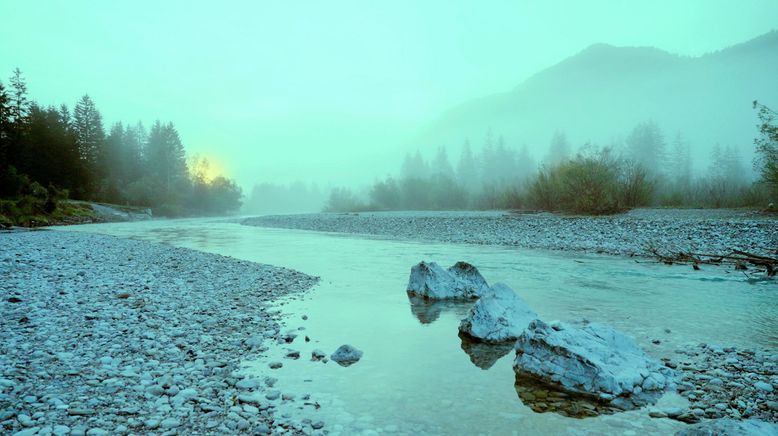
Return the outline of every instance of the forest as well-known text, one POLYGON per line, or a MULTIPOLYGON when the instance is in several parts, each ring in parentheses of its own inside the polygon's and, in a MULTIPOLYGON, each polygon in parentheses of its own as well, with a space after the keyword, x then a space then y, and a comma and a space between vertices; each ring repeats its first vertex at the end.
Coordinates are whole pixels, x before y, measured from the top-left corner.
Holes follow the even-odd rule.
POLYGON ((241 190, 232 180, 220 175, 212 176, 207 159, 195 156, 188 158, 178 131, 172 122, 155 121, 148 130, 141 122, 130 124, 116 122, 106 131, 101 113, 92 99, 86 93, 71 110, 67 105, 44 106, 30 99, 25 78, 17 67, 6 86, 0 81, 0 217, 23 219, 30 216, 44 216, 54 214, 65 199, 82 200, 151 208, 155 216, 181 216, 220 214, 238 209, 241 205, 241 190))
POLYGON ((635 207, 766 208, 778 197, 778 130, 775 111, 754 101, 758 122, 755 142, 757 158, 753 164, 759 176, 755 181, 739 149, 734 146, 712 145, 709 156, 695 160, 690 151, 690 144, 682 132, 676 132, 670 141, 656 122, 648 121, 636 125, 622 141, 603 146, 586 143, 575 149, 563 131, 554 132, 545 156, 537 163, 524 146, 517 149, 508 146, 502 137, 488 131, 480 150, 475 151, 469 141, 465 141, 456 165, 452 164, 446 148, 440 147, 429 160, 419 152, 406 155, 399 176, 377 180, 362 196, 347 188, 333 188, 324 208, 329 211, 483 209, 525 209, 592 214, 618 213, 635 207), (694 168, 701 162, 708 162, 707 168, 694 168))

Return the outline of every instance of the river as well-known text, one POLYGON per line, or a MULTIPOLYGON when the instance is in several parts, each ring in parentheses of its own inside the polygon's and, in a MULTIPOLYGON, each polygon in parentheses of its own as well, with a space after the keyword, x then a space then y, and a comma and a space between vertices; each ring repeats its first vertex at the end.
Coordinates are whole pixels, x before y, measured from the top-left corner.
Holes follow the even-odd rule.
MULTIPOLYGON (((321 283, 305 295, 276 303, 287 316, 287 329, 305 328, 293 343, 273 347, 261 361, 246 362, 246 372, 277 377, 280 390, 300 396, 310 394, 310 403, 322 406, 285 410, 326 422, 326 428, 336 433, 557 434, 669 434, 685 425, 668 419, 649 419, 646 409, 585 419, 570 418, 552 413, 535 413, 521 402, 514 387, 511 352, 501 357, 466 352, 456 328, 468 311, 468 304, 413 305, 405 292, 410 267, 421 260, 435 261, 446 267, 461 259, 476 265, 490 283, 504 282, 516 291, 544 320, 589 321, 608 324, 630 335, 654 357, 673 357, 676 348, 703 342, 729 346, 778 349, 778 302, 774 297, 774 282, 748 280, 744 274, 727 268, 705 267, 696 272, 688 266, 671 266, 622 257, 489 246, 412 242, 305 231, 259 228, 217 219, 189 219, 85 225, 59 229, 85 231, 159 242, 295 269, 321 278, 321 283), (362 361, 348 367, 309 361, 311 351, 318 348, 329 354, 345 342, 365 351, 362 361), (299 360, 282 359, 288 349, 302 352, 299 360), (275 359, 285 364, 280 370, 269 370, 267 364, 275 359)), ((672 392, 660 400, 660 405, 683 405, 685 400, 672 392)))

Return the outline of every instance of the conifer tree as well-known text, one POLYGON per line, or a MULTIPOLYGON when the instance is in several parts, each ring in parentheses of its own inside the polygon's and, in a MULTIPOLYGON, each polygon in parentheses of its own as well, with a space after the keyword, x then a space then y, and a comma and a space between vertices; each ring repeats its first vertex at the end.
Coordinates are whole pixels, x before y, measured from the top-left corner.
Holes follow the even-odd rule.
POLYGON ((105 133, 102 121, 102 117, 91 98, 86 93, 79 101, 74 109, 73 118, 73 129, 81 158, 89 171, 93 172, 97 170, 97 165, 100 154, 104 145, 105 133))

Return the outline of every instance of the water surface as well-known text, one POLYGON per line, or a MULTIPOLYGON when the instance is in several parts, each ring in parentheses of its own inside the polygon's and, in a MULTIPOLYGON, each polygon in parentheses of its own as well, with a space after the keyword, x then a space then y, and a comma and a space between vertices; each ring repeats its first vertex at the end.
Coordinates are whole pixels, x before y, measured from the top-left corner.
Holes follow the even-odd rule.
MULTIPOLYGON (((476 264, 489 282, 506 282, 546 320, 589 321, 609 324, 634 337, 648 352, 657 357, 675 357, 674 349, 703 341, 727 346, 778 349, 778 303, 774 297, 776 283, 767 281, 748 282, 743 274, 723 268, 705 267, 701 271, 611 256, 566 253, 492 246, 409 242, 351 237, 347 235, 244 226, 228 221, 194 219, 89 225, 66 228, 160 242, 290 268, 321 277, 321 284, 303 297, 280 302, 279 309, 288 314, 287 329, 304 328, 294 343, 275 347, 263 361, 247 362, 249 372, 277 376, 281 390, 301 396, 308 393, 322 407, 286 410, 326 422, 328 429, 345 433, 378 432, 472 434, 669 434, 685 425, 672 420, 648 418, 646 409, 580 420, 549 413, 535 413, 518 399, 511 367, 512 353, 484 353, 461 342, 456 328, 470 307, 466 304, 413 305, 404 292, 410 267, 424 258, 447 266, 461 259, 476 264), (313 348, 330 353, 346 342, 364 351, 363 360, 349 367, 308 361, 313 348), (287 349, 300 351, 303 357, 296 361, 282 358, 287 349), (283 360, 284 367, 273 372, 266 367, 269 360, 283 360)), ((659 404, 682 404, 682 398, 670 393, 659 404)))

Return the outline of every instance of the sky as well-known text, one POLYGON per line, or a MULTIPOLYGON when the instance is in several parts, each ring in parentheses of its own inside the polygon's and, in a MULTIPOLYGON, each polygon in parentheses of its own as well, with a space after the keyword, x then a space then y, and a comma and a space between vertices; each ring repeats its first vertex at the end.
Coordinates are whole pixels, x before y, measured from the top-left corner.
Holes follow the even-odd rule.
POLYGON ((247 1, 243 2, 28 0, 0 2, 0 78, 5 84, 13 69, 19 66, 27 80, 32 98, 43 104, 74 103, 86 92, 94 99, 108 125, 116 121, 152 123, 155 119, 175 122, 189 153, 207 156, 247 190, 257 182, 317 181, 321 186, 367 183, 396 170, 413 137, 447 110, 470 99, 509 90, 527 78, 596 42, 622 46, 652 46, 680 55, 697 56, 751 39, 778 27, 778 1, 773 0, 517 1, 247 1))

